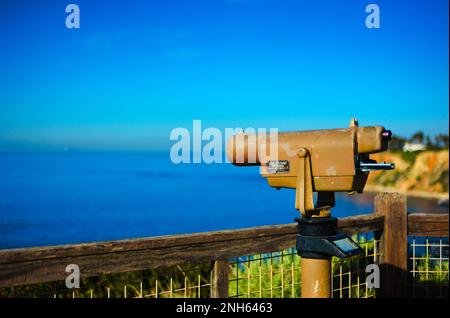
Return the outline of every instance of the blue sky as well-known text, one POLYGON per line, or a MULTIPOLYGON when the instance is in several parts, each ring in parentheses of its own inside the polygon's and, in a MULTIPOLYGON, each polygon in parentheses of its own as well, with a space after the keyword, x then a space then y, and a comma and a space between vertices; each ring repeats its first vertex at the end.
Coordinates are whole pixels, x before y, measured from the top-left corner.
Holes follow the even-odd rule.
POLYGON ((0 150, 70 147, 96 149, 165 149, 171 145, 169 134, 174 127, 191 127, 193 119, 201 119, 204 127, 276 127, 282 130, 295 130, 346 127, 351 117, 357 117, 363 125, 381 124, 406 137, 419 129, 429 134, 448 133, 448 0, 393 1, 323 0, 308 1, 264 0, 58 1, 0 1, 0 150), (79 5, 81 13, 81 29, 70 30, 65 27, 65 6, 71 2, 79 5), (381 29, 366 29, 364 22, 366 17, 365 8, 370 2, 379 5, 381 12, 381 29))

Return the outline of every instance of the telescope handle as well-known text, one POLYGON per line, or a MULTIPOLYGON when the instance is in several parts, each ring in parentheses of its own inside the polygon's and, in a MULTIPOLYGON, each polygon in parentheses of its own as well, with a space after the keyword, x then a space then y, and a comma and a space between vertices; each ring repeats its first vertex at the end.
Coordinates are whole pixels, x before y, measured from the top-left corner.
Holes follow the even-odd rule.
POLYGON ((364 162, 360 162, 359 165, 359 169, 364 172, 376 171, 383 170, 390 170, 395 169, 395 164, 393 163, 388 163, 384 162, 380 163, 374 163, 368 162, 370 163, 364 162))

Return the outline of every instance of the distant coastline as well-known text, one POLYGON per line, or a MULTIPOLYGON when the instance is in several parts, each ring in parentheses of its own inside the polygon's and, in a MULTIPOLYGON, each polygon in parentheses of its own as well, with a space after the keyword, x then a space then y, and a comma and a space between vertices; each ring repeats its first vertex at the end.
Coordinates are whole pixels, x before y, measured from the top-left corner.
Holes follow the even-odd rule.
POLYGON ((443 150, 431 150, 411 152, 391 151, 373 155, 373 158, 379 162, 392 162, 396 165, 395 170, 374 172, 370 174, 365 190, 368 192, 400 192, 412 197, 428 198, 439 200, 439 204, 448 205, 449 197, 449 153, 447 148, 443 150))

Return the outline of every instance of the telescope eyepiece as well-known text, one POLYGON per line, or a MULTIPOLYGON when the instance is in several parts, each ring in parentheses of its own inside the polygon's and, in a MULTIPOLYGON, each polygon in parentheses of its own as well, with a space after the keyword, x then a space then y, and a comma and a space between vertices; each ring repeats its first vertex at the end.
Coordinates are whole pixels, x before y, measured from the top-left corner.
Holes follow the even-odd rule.
POLYGON ((390 141, 392 138, 392 131, 390 130, 384 130, 382 133, 382 137, 384 141, 390 141))

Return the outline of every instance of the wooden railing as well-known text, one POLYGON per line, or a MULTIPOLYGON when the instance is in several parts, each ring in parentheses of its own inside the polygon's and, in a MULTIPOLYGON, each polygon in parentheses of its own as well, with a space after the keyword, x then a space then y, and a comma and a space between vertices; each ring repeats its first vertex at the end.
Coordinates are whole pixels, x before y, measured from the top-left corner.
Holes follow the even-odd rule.
MULTIPOLYGON (((137 271, 190 263, 214 262, 212 297, 228 297, 228 269, 227 258, 278 251, 295 246, 296 234, 296 224, 285 225, 267 226, 236 230, 219 231, 182 235, 68 245, 5 250, 0 250, 0 287, 7 287, 63 280, 68 276, 65 270, 68 264, 78 264, 82 278, 116 273, 137 271)), ((393 297, 406 295, 406 279, 408 256, 408 235, 448 237, 449 214, 407 214, 405 195, 393 193, 380 193, 375 198, 375 211, 371 214, 342 218, 338 221, 339 232, 353 234, 374 231, 376 236, 380 241, 380 265, 382 273, 383 296, 393 297)))

